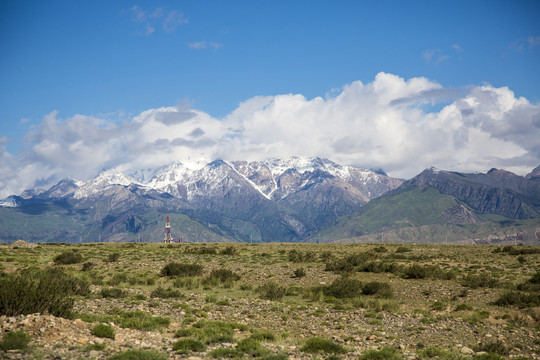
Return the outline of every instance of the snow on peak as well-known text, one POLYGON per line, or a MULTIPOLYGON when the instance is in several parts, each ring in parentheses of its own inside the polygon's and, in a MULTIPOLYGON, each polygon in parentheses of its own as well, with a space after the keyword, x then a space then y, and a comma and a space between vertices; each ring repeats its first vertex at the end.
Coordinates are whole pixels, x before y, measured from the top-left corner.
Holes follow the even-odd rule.
POLYGON ((166 189, 167 187, 177 183, 185 181, 193 172, 193 170, 189 168, 179 161, 175 161, 170 163, 155 170, 151 179, 145 184, 148 186, 155 189, 166 189))
POLYGON ((118 185, 127 186, 133 183, 138 184, 138 182, 131 178, 117 171, 113 170, 107 170, 100 172, 97 177, 82 184, 74 193, 74 198, 83 198, 97 193, 101 191, 107 187, 113 185, 118 185))

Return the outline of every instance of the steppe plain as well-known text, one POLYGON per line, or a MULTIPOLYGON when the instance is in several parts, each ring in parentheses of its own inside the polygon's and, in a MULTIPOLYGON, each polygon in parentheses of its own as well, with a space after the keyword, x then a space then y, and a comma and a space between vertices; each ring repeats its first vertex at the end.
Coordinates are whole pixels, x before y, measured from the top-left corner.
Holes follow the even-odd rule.
POLYGON ((210 244, 100 243, 71 245, 63 244, 31 244, 21 242, 0 246, 0 350, 0 357, 8 359, 176 359, 225 358, 300 359, 540 359, 540 247, 510 245, 304 244, 210 244), (72 284, 56 305, 47 305, 49 291, 55 290, 40 283, 58 281, 72 284), (9 343, 15 333, 26 339, 17 346, 9 343), (44 302, 36 314, 32 302, 44 302))

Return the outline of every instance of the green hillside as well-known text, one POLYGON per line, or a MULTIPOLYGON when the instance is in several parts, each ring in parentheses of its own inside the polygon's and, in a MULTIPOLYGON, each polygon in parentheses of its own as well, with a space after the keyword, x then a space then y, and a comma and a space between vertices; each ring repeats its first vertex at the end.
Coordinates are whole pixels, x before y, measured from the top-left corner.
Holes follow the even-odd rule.
POLYGON ((401 242, 410 243, 458 243, 507 242, 519 237, 529 243, 537 243, 536 230, 540 225, 540 219, 512 221, 497 215, 488 215, 476 213, 449 195, 442 194, 436 189, 428 186, 420 187, 412 186, 371 201, 361 211, 342 218, 334 225, 325 229, 311 239, 315 241, 328 242, 390 242, 397 243, 401 242), (455 218, 464 214, 475 220, 468 223, 459 223, 455 218), (457 209, 457 213, 452 209, 457 209))

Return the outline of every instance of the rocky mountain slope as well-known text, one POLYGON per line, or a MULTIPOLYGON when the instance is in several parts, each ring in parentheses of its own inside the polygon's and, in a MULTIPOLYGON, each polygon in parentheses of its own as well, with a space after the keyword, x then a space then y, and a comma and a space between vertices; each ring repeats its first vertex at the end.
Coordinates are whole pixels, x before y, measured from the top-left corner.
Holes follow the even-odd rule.
POLYGON ((21 236, 14 231, 14 224, 33 224, 41 215, 39 235, 48 241, 124 241, 128 240, 159 241, 162 223, 157 214, 182 214, 184 220, 204 226, 206 235, 202 238, 186 231, 176 218, 172 217, 172 225, 178 236, 188 240, 230 240, 260 242, 277 241, 300 241, 316 233, 321 227, 333 223, 340 217, 356 211, 373 198, 399 186, 403 181, 368 170, 339 165, 327 159, 298 157, 252 162, 239 161, 231 162, 217 160, 198 168, 189 167, 177 161, 157 169, 127 175, 113 171, 104 171, 95 178, 85 182, 64 179, 47 191, 32 190, 6 200, 0 211, 10 218, 10 225, 0 220, 0 239, 15 240, 21 236), (52 214, 63 224, 48 222, 52 214))
POLYGON ((317 237, 323 241, 340 241, 345 238, 351 241, 376 241, 439 242, 447 241, 472 243, 489 242, 493 239, 507 241, 512 239, 527 240, 533 243, 540 242, 540 179, 538 168, 524 177, 502 170, 493 169, 485 173, 470 174, 446 171, 429 168, 397 188, 372 201, 359 211, 339 219, 336 223, 320 232, 317 237))

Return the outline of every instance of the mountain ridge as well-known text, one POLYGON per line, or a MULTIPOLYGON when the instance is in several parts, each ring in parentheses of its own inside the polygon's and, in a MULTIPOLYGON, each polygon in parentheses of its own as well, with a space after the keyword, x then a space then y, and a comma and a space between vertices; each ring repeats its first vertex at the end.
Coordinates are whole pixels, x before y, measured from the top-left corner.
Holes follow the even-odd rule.
MULTIPOLYGON (((215 160, 203 166, 191 167, 177 161, 153 170, 149 169, 133 174, 126 174, 113 170, 102 171, 94 178, 84 182, 68 179, 64 179, 46 191, 25 191, 27 195, 36 194, 25 199, 14 197, 10 204, 15 205, 19 202, 27 213, 42 211, 29 209, 33 206, 37 209, 39 203, 64 201, 80 211, 91 215, 94 222, 101 224, 101 239, 111 237, 114 231, 123 233, 125 241, 131 239, 144 228, 148 226, 160 227, 158 223, 153 225, 143 212, 153 211, 184 214, 217 234, 232 241, 301 241, 317 232, 323 226, 330 224, 339 217, 355 211, 373 198, 400 185, 402 181, 365 169, 339 165, 327 159, 300 157, 261 161, 233 161, 215 160)), ((63 207, 52 206, 57 210, 63 207)), ((115 239, 123 236, 115 235, 115 239)))

